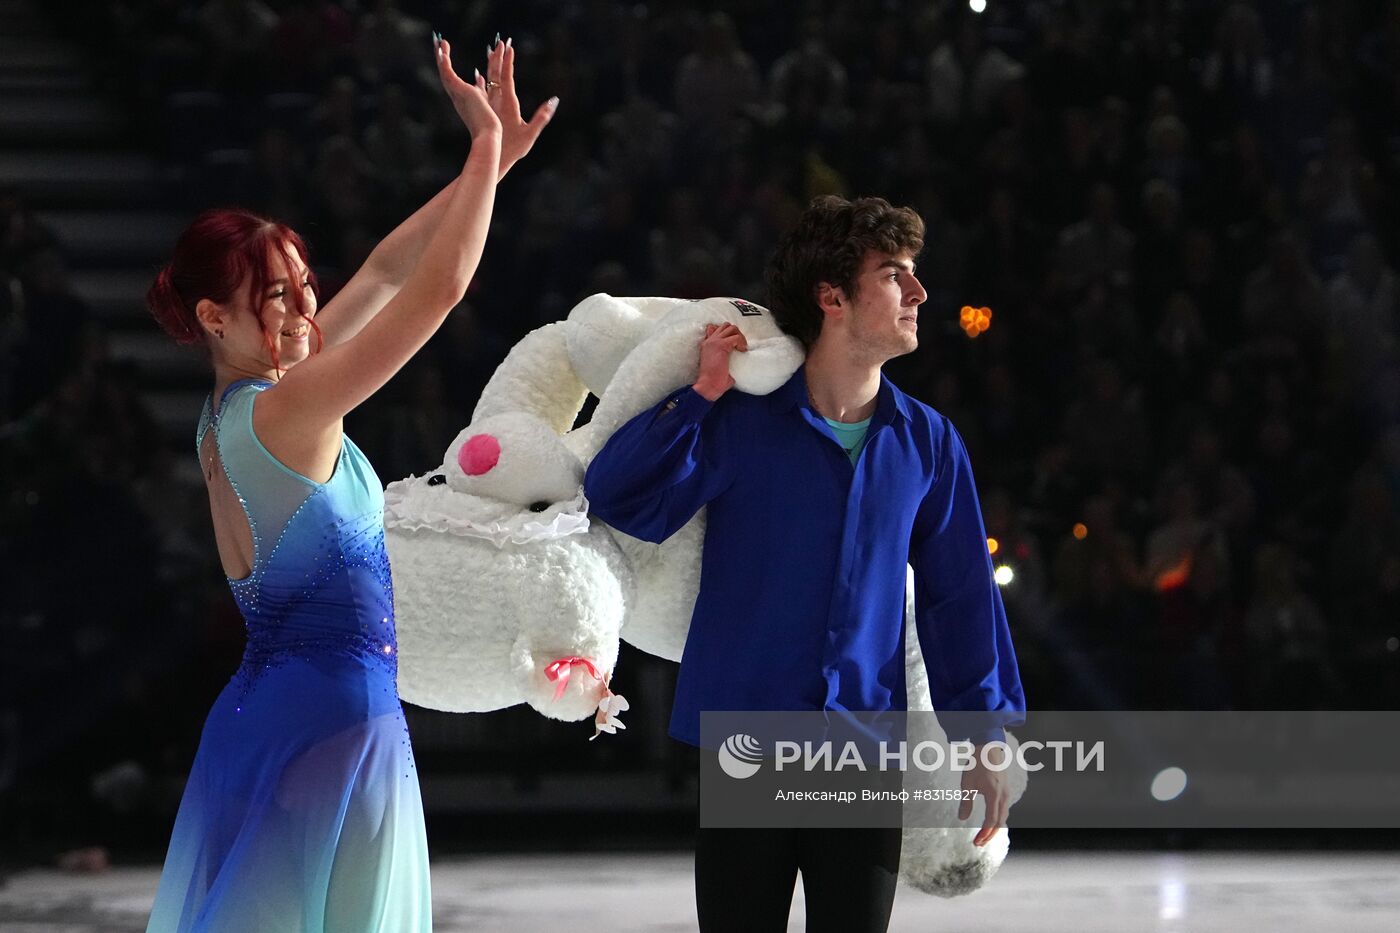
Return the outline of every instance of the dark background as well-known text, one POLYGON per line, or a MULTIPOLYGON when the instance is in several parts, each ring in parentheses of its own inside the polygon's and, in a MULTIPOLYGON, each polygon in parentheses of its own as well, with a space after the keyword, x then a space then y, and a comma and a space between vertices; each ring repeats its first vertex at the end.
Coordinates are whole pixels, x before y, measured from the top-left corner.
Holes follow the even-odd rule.
MULTIPOLYGON (((490 374, 512 343, 591 293, 763 298, 762 268, 774 240, 815 194, 877 195, 917 208, 929 226, 919 274, 928 289, 918 352, 886 368, 901 387, 949 416, 969 443, 995 557, 1016 575, 1004 589, 1029 702, 1040 709, 1392 709, 1400 697, 1400 281, 1395 273, 1400 159, 1400 2, 994 2, 979 16, 959 2, 732 2, 722 14, 690 3, 81 1, 7 5, 0 41, 0 813, 5 861, 39 860, 84 843, 151 858, 161 853, 206 709, 241 657, 241 620, 222 580, 191 440, 210 374, 198 352, 174 348, 143 311, 142 294, 185 223, 205 206, 247 205, 290 223, 308 240, 325 302, 381 237, 456 174, 468 143, 433 74, 430 29, 451 38, 458 70, 470 72, 497 31, 513 38, 526 114, 551 93, 563 100, 540 145, 503 183, 479 277, 437 338, 346 426, 386 482, 437 465, 490 374), (991 327, 973 338, 960 327, 963 307, 991 309, 991 327)), ((683 845, 693 824, 693 756, 667 737, 672 665, 625 650, 616 684, 634 703, 627 732, 588 744, 588 724, 554 724, 524 708, 468 717, 409 709, 434 848, 573 846, 606 839, 683 845)))

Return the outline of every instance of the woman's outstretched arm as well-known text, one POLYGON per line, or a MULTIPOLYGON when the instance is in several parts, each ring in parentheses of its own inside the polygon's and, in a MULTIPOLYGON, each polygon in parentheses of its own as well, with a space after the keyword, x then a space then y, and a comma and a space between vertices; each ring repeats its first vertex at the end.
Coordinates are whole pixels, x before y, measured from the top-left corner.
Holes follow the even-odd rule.
MULTIPOLYGON (((459 181, 455 179, 381 241, 352 278, 318 315, 317 322, 328 348, 355 336, 399 291, 416 265, 438 223, 459 181)), ((496 43, 487 58, 487 97, 502 126, 498 182, 514 164, 528 152, 553 115, 558 103, 557 96, 542 104, 529 122, 522 120, 513 77, 515 52, 509 40, 496 43)))
POLYGON ((292 368, 260 398, 255 408, 255 429, 267 448, 286 462, 316 459, 316 451, 339 446, 341 418, 385 384, 437 330, 450 310, 460 301, 478 265, 489 227, 500 160, 502 136, 501 123, 487 101, 484 77, 474 86, 462 81, 452 69, 449 44, 444 40, 438 45, 437 62, 441 81, 472 136, 472 148, 457 181, 445 195, 440 216, 404 285, 354 337, 324 349, 292 368))

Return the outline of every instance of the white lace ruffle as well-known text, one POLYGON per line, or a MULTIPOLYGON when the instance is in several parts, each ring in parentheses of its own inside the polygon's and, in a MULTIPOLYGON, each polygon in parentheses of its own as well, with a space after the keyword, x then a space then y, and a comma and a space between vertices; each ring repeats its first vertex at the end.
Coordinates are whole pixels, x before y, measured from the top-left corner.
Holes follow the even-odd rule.
POLYGON ((520 512, 499 518, 485 518, 481 513, 501 508, 503 504, 452 490, 448 486, 429 487, 425 475, 391 483, 384 491, 384 527, 415 531, 430 531, 487 540, 499 548, 509 544, 523 544, 587 533, 590 525, 587 513, 588 503, 581 489, 575 498, 559 505, 551 520, 541 521, 541 513, 520 512))

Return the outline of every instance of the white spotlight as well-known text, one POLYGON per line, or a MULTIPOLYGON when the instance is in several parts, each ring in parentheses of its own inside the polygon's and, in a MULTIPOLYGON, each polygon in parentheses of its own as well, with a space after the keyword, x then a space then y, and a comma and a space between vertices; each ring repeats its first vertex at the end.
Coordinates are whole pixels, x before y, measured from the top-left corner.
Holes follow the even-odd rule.
POLYGON ((1187 784, 1187 776, 1183 769, 1176 767, 1169 767, 1159 772, 1151 782, 1151 793, 1155 800, 1164 802, 1172 800, 1179 796, 1184 790, 1187 784))
POLYGON ((969 7, 972 12, 980 14, 985 11, 987 5, 985 0, 969 0, 969 7))
POLYGON ((997 584, 1001 586, 1005 586, 1011 583, 1014 579, 1014 573, 1011 567, 1007 565, 1001 565, 996 568, 994 572, 994 579, 997 584))

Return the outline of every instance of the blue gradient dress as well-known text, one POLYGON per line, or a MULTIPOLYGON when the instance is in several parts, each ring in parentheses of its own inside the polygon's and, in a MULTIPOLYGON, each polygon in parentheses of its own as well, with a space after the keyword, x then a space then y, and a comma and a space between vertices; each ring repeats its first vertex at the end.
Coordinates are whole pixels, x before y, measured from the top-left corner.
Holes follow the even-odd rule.
POLYGON ((421 798, 406 725, 397 692, 392 588, 382 522, 382 487, 367 459, 347 437, 330 481, 317 484, 282 465, 261 445, 252 428, 253 402, 271 383, 257 379, 229 385, 216 412, 206 403, 196 443, 213 427, 219 459, 249 519, 255 548, 251 574, 229 583, 246 621, 248 641, 242 664, 209 713, 182 800, 148 927, 148 933, 250 931, 261 933, 413 933, 431 930, 429 871, 421 798))

